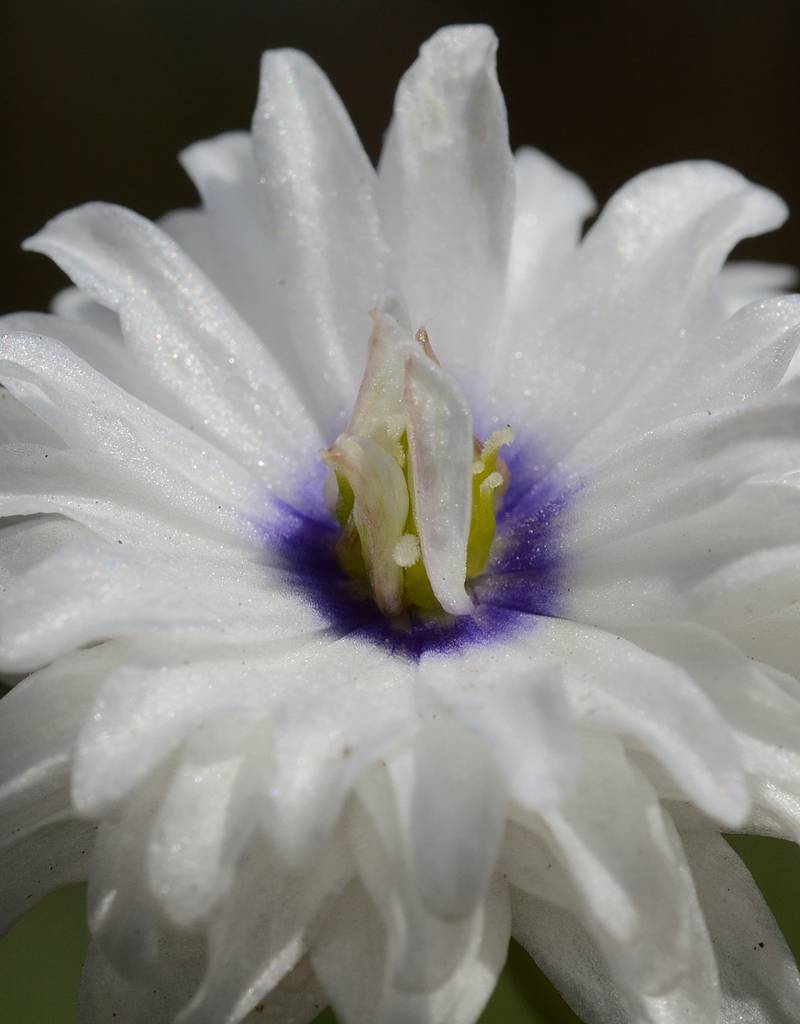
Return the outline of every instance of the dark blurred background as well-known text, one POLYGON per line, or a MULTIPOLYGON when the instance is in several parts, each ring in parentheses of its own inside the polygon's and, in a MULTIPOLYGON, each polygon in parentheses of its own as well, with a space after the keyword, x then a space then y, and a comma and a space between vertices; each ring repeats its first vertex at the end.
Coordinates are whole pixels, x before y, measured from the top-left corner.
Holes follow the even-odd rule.
POLYGON ((394 85, 426 37, 444 23, 478 21, 491 22, 500 37, 500 77, 507 97, 513 145, 532 142, 584 176, 602 201, 633 173, 650 166, 687 157, 710 157, 732 165, 783 195, 797 214, 779 234, 744 246, 739 254, 800 264, 800 172, 797 165, 797 101, 800 88, 800 0, 703 0, 509 3, 447 0, 425 3, 297 0, 105 0, 42 0, 14 4, 6 15, 0 80, 7 116, 2 172, 3 216, 0 243, 0 311, 43 307, 62 279, 43 257, 20 253, 19 242, 60 210, 93 198, 119 202, 150 216, 197 202, 174 157, 190 141, 248 124, 256 92, 259 53, 269 47, 292 46, 306 50, 325 68, 348 107, 370 154, 375 158, 390 114, 394 85))

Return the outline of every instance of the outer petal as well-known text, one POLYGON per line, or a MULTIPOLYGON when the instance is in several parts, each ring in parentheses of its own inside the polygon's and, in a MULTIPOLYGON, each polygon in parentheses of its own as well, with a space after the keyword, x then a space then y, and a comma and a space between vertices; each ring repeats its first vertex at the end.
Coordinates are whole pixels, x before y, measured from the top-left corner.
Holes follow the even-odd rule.
POLYGON ((313 390, 315 407, 321 411, 324 428, 331 437, 342 429, 355 394, 363 362, 363 344, 369 329, 367 315, 384 287, 385 251, 374 200, 375 175, 346 112, 327 79, 309 58, 293 50, 268 51, 263 59, 258 103, 253 120, 253 144, 267 212, 268 229, 284 296, 285 329, 291 332, 292 351, 313 390))
POLYGON ((354 882, 343 895, 312 950, 314 968, 343 1024, 474 1024, 490 995, 506 955, 510 922, 506 887, 495 887, 489 894, 473 926, 468 952, 460 968, 443 986, 430 992, 401 992, 394 988, 385 976, 385 941, 380 921, 364 889, 354 882))
POLYGON ((400 83, 379 169, 381 216, 393 256, 390 281, 405 295, 415 321, 430 321, 434 345, 445 365, 473 380, 476 361, 487 346, 502 307, 511 234, 514 198, 514 171, 504 105, 495 70, 496 38, 485 26, 461 26, 439 30, 421 49, 419 58, 400 83))
POLYGON ((561 276, 561 286, 553 291, 526 337, 518 345, 520 356, 498 381, 494 396, 498 417, 514 416, 528 424, 553 456, 562 454, 595 424, 617 407, 642 373, 651 379, 669 365, 685 330, 702 322, 708 307, 710 289, 731 247, 741 238, 777 227, 787 215, 784 204, 773 194, 752 185, 735 172, 718 164, 697 162, 659 168, 634 178, 614 196, 561 276))
MULTIPOLYGON (((190 253, 203 268, 211 258, 210 275, 235 308, 280 359, 282 367, 291 373, 291 347, 285 334, 284 286, 280 285, 279 248, 276 236, 271 236, 269 222, 256 164, 252 136, 247 132, 226 132, 215 138, 195 143, 179 154, 181 163, 195 185, 203 201, 203 262, 190 253)), ((305 395, 301 381, 294 379, 295 386, 305 395)))
POLYGON ((554 660, 562 663, 566 693, 576 720, 586 728, 623 737, 632 750, 645 750, 655 757, 687 796, 709 815, 737 828, 745 821, 749 810, 749 793, 739 751, 721 714, 682 669, 617 636, 556 619, 539 619, 531 635, 522 639, 516 651, 521 664, 551 665, 554 660))
POLYGON ((68 776, 73 746, 84 719, 106 673, 121 654, 113 645, 101 645, 72 655, 27 677, 2 699, 0 706, 0 818, 0 836, 12 840, 21 839, 28 830, 60 817, 70 810, 68 776))
POLYGON ((247 619, 247 608, 255 602, 262 617, 262 639, 271 619, 284 612, 282 623, 285 630, 292 615, 297 625, 303 609, 297 599, 288 598, 290 608, 280 597, 265 571, 261 591, 233 585, 202 590, 204 578, 195 559, 172 559, 170 564, 161 564, 138 553, 126 553, 119 546, 100 543, 66 547, 22 576, 0 599, 0 668, 10 673, 31 670, 76 647, 117 636, 158 631, 206 632, 223 639, 226 623, 236 632, 247 619), (75 579, 87 582, 76 596, 75 579))
POLYGON ((663 816, 657 795, 643 776, 626 760, 618 744, 611 740, 593 741, 587 736, 582 743, 583 772, 575 793, 558 808, 541 814, 541 827, 534 818, 526 815, 526 823, 537 830, 573 881, 585 925, 631 990, 657 996, 669 991, 686 970, 693 954, 689 908, 681 875, 682 859, 674 846, 669 823, 663 816))
POLYGON ((495 346, 500 362, 499 373, 509 372, 508 360, 513 360, 513 346, 524 339, 534 323, 538 308, 550 289, 557 286, 566 261, 578 246, 583 221, 595 212, 596 204, 593 196, 584 182, 543 153, 525 146, 515 153, 516 198, 506 298, 508 322, 503 332, 503 343, 495 346))
MULTIPOLYGON (((158 490, 186 515, 197 516, 231 533, 242 533, 242 509, 254 516, 264 503, 263 490, 255 478, 213 446, 203 443, 196 435, 130 396, 51 338, 16 333, 4 336, 0 342, 0 380, 11 393, 45 421, 70 447, 87 449, 107 456, 143 488, 158 490), (85 415, 88 406, 93 415, 85 415)), ((243 531, 255 540, 255 533, 248 523, 243 531)))
POLYGON ((575 738, 560 671, 556 665, 526 666, 511 654, 504 664, 502 658, 487 671, 484 651, 462 656, 426 657, 421 664, 421 688, 434 708, 441 709, 474 732, 482 741, 503 772, 509 798, 532 809, 542 809, 556 804, 574 781, 575 738))
POLYGON ((119 1020, 129 1024, 152 1024, 156 1021, 172 1021, 174 1015, 190 997, 198 982, 202 969, 202 956, 195 943, 181 935, 181 941, 162 945, 160 952, 161 979, 151 978, 139 984, 122 976, 106 957, 97 941, 90 943, 84 962, 79 997, 78 1024, 105 1024, 109 1021, 119 1020), (187 945, 193 955, 185 955, 187 945))
POLYGON ((178 1017, 180 1024, 236 1024, 266 996, 299 962, 305 950, 307 930, 313 917, 323 913, 346 883, 352 870, 350 860, 339 838, 333 840, 307 872, 287 871, 271 858, 268 851, 256 843, 239 866, 235 891, 215 918, 209 933, 209 961, 205 979, 191 1003, 178 1017))
POLYGON ((276 475, 288 444, 295 453, 302 447, 310 453, 319 442, 289 384, 267 350, 177 246, 153 224, 124 209, 102 204, 91 204, 60 215, 25 245, 50 256, 91 296, 119 313, 127 345, 138 361, 161 386, 173 394, 183 410, 187 425, 255 467, 271 455, 276 475))

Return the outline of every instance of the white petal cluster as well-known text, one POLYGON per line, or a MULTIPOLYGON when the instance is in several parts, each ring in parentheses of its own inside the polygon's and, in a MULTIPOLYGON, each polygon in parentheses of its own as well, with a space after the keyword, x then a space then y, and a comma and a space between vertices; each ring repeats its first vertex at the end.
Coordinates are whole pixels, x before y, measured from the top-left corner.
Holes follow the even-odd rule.
MULTIPOLYGON (((0 672, 17 684, 0 706, 0 798, 3 926, 56 884, 87 877, 92 938, 81 989, 81 1024, 235 1024, 246 1019, 300 1024, 331 1003, 343 1024, 474 1024, 491 992, 513 933, 588 1024, 790 1024, 800 1018, 800 976, 775 922, 721 829, 800 838, 800 387, 789 367, 800 336, 800 298, 777 295, 782 277, 761 266, 723 266, 739 239, 778 227, 786 212, 780 199, 715 163, 682 163, 645 173, 622 188, 582 239, 594 200, 581 182, 534 149, 511 153, 491 31, 465 26, 437 33, 401 82, 379 169, 373 169, 329 81, 305 55, 283 50, 265 55, 253 129, 193 145, 181 158, 203 201, 154 225, 124 209, 94 203, 58 216, 26 245, 55 259, 77 286, 56 298, 53 315, 17 313, 0 324, 0 672), (333 621, 310 600, 277 545, 287 508, 325 517, 318 456, 346 427, 363 371, 371 310, 388 288, 397 289, 459 384, 484 435, 511 423, 535 473, 511 478, 517 489, 559 478, 570 494, 558 511, 558 600, 551 615, 524 614, 506 635, 409 657, 333 621)), ((485 575, 476 596, 491 603, 540 585, 533 570, 485 575)))

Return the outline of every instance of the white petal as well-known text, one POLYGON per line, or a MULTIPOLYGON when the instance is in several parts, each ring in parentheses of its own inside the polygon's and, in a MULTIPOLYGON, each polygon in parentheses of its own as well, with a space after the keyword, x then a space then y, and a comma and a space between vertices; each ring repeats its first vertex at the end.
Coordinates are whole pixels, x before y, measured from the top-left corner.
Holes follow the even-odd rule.
POLYGON ((148 887, 146 873, 146 856, 152 819, 162 797, 165 778, 164 774, 140 789, 125 805, 115 819, 103 822, 98 831, 92 858, 87 895, 87 913, 91 934, 116 969, 133 981, 146 981, 157 973, 162 942, 167 934, 157 897, 148 887))
POLYGON ((253 465, 268 459, 277 475, 284 460, 287 444, 296 455, 301 448, 310 453, 319 443, 293 391, 269 352, 172 240, 151 223, 123 208, 93 203, 60 215, 25 245, 52 257, 93 298, 118 312, 129 349, 147 372, 183 407, 186 425, 253 465))
MULTIPOLYGON (((579 898, 579 909, 587 927, 614 966, 635 991, 657 996, 669 991, 688 966, 692 953, 690 915, 681 878, 682 859, 673 842, 669 823, 664 819, 657 795, 643 776, 626 760, 619 745, 611 739, 591 741, 587 736, 582 743, 583 773, 575 793, 558 808, 541 814, 542 837, 571 877, 579 898)), ((525 823, 530 827, 538 827, 532 816, 525 823)))
POLYGON ((552 618, 536 620, 535 629, 520 641, 518 658, 543 666, 561 661, 565 688, 574 718, 585 728, 621 736, 632 749, 650 752, 663 766, 684 793, 714 819, 735 827, 740 826, 749 812, 749 794, 740 754, 724 718, 683 670, 616 635, 552 618))
POLYGON ((249 749, 265 739, 258 722, 229 713, 213 719, 186 742, 161 804, 155 814, 146 855, 148 887, 156 894, 163 912, 179 927, 188 928, 207 917, 232 883, 238 858, 254 829, 253 806, 245 798, 252 795, 253 785, 247 774, 260 768, 256 758, 248 757, 249 749))
POLYGON ((107 671, 120 655, 110 644, 75 653, 30 676, 18 684, 0 703, 0 816, 2 841, 22 838, 24 833, 68 812, 70 808, 68 779, 72 750, 83 721, 107 671))
MULTIPOLYGON (((88 449, 106 455, 125 470, 142 487, 158 490, 182 511, 235 534, 242 532, 242 508, 255 517, 257 510, 265 509, 265 495, 255 478, 215 448, 121 390, 56 341, 44 337, 17 333, 4 336, 0 342, 0 380, 14 395, 40 417, 72 447, 88 449), (231 504, 238 508, 232 515, 231 504)), ((254 530, 248 525, 244 531, 254 538, 254 530)), ((285 476, 288 490, 290 473, 285 476)))
POLYGON ((115 544, 88 544, 68 546, 30 570, 0 597, 0 668, 8 672, 31 670, 76 647, 117 636, 154 630, 219 628, 221 609, 228 604, 228 616, 235 620, 238 608, 230 606, 234 589, 226 593, 210 587, 208 593, 197 592, 203 577, 198 574, 169 570, 115 544), (76 593, 76 580, 84 584, 76 593))
POLYGON ((716 164, 699 162, 678 164, 649 171, 632 180, 613 197, 563 273, 561 281, 518 346, 520 356, 497 380, 495 403, 498 417, 517 417, 534 431, 551 455, 562 454, 593 425, 618 408, 623 397, 641 372, 653 375, 671 359, 681 331, 695 325, 708 304, 711 286, 730 248, 743 237, 776 228, 786 216, 785 206, 775 195, 752 185, 732 170, 716 164))
POLYGON ((57 513, 79 522, 107 541, 116 544, 181 551, 185 554, 207 555, 209 559, 240 559, 243 552, 235 537, 210 529, 185 514, 169 500, 169 491, 137 487, 126 467, 106 455, 79 450, 28 444, 14 444, 0 447, 0 475, 4 483, 4 491, 0 496, 0 516, 27 516, 44 513, 57 513))
POLYGON ((412 665, 367 642, 359 644, 345 638, 321 648, 319 654, 309 653, 276 670, 284 695, 275 711, 271 771, 265 783, 264 829, 288 863, 299 863, 310 856, 336 820, 354 784, 369 766, 406 744, 416 727, 410 691, 412 665))
POLYGON ((629 537, 633 532, 696 513, 728 496, 736 487, 758 476, 776 477, 800 463, 800 382, 791 382, 758 399, 709 415, 707 409, 646 433, 619 448, 594 469, 576 499, 576 508, 564 540, 568 550, 583 550, 591 543, 629 537))
POLYGON ((499 767, 487 747, 476 734, 452 720, 431 723, 422 729, 414 744, 414 782, 409 811, 411 865, 422 897, 434 914, 449 920, 459 920, 472 912, 482 898, 495 866, 506 817, 505 785, 499 767))
POLYGON ((180 941, 162 945, 159 954, 159 978, 151 978, 139 984, 122 976, 109 961, 96 941, 90 942, 82 969, 78 1011, 78 1024, 106 1024, 110 1021, 118 1020, 127 1024, 151 1024, 172 1021, 174 1015, 190 997, 200 978, 203 964, 201 950, 196 949, 196 944, 182 934, 180 941))
POLYGON ((169 415, 175 412, 176 405, 171 396, 160 389, 157 384, 147 378, 142 369, 116 338, 90 324, 39 313, 16 313, 0 318, 0 333, 38 334, 57 339, 99 373, 149 405, 169 415))
POLYGON ((203 249, 202 260, 213 261, 211 276, 235 308, 273 351, 279 352, 284 369, 290 370, 291 352, 284 335, 283 288, 279 283, 278 248, 271 234, 254 155, 252 138, 248 132, 236 131, 192 144, 179 155, 181 163, 197 188, 203 203, 203 249))
POLYGON ((121 346, 123 342, 121 327, 118 316, 111 310, 96 302, 85 292, 75 286, 68 286, 56 294, 51 300, 50 311, 57 317, 89 325, 121 346))
POLYGON ((464 589, 466 573, 467 548, 472 508, 472 469, 473 447, 471 415, 462 395, 452 379, 420 352, 407 355, 405 404, 408 417, 407 430, 412 489, 412 501, 424 562, 433 591, 445 611, 458 615, 471 613, 472 604, 464 589))
POLYGON ((758 302, 744 308, 721 326, 716 320, 707 328, 689 331, 667 346, 669 354, 639 373, 630 392, 570 456, 570 463, 576 466, 594 463, 608 452, 650 430, 685 416, 727 410, 737 412, 742 403, 769 394, 784 377, 800 342, 800 296, 783 296, 758 302))
MULTIPOLYGON (((797 546, 800 541, 800 490, 786 482, 757 482, 736 487, 729 496, 707 506, 701 505, 696 514, 665 521, 596 547, 575 559, 569 585, 569 615, 614 629, 694 619, 730 635, 737 642, 751 639, 751 621, 782 612, 794 602, 797 583, 797 546)), ((698 472, 698 487, 705 486, 698 472)))
POLYGON ((569 710, 559 669, 555 666, 526 666, 512 655, 481 650, 464 656, 428 657, 422 660, 421 681, 431 692, 431 699, 479 736, 504 774, 508 797, 529 808, 545 808, 557 802, 574 780, 574 743, 569 710))
POLYGON ((692 833, 681 836, 717 957, 723 996, 721 1024, 790 1024, 800 1018, 800 972, 773 916, 747 869, 721 836, 715 833, 692 833))
POLYGON ((402 991, 429 991, 442 987, 457 969, 466 954, 478 910, 459 921, 445 920, 434 915, 422 900, 411 862, 409 817, 413 780, 411 757, 394 758, 392 771, 377 766, 360 781, 356 800, 348 807, 348 837, 356 859, 359 876, 383 921, 386 934, 384 971, 388 984, 402 991))
POLYGON ((393 256, 390 283, 404 294, 416 322, 430 322, 435 349, 449 368, 474 373, 475 361, 488 346, 502 306, 512 226, 514 195, 514 166, 508 142, 506 112, 495 69, 496 38, 486 26, 459 26, 440 30, 420 49, 420 56, 401 81, 379 168, 381 215, 393 256))
POLYGON ((375 174, 342 104, 320 69, 302 53, 284 50, 267 52, 263 58, 258 102, 253 121, 253 143, 266 211, 270 241, 275 247, 287 329, 291 332, 291 346, 315 397, 315 405, 330 436, 342 429, 355 394, 363 362, 363 345, 369 330, 367 315, 384 287, 385 252, 374 198, 375 174))
POLYGON ((516 197, 506 300, 510 319, 509 334, 518 341, 529 327, 547 290, 556 285, 565 260, 578 245, 584 220, 595 212, 596 203, 586 184, 546 155, 534 149, 524 147, 515 153, 516 197))
POLYGON ((205 979, 191 1003, 178 1017, 179 1024, 236 1024, 298 964, 305 950, 306 940, 305 932, 313 917, 324 913, 348 881, 353 867, 339 838, 333 840, 307 872, 288 872, 272 859, 263 847, 254 845, 238 868, 235 891, 215 917, 209 933, 209 961, 205 979))
POLYGON ((513 935, 527 950, 565 998, 567 1002, 585 1024, 724 1024, 735 1024, 719 1019, 720 995, 713 951, 694 892, 688 892, 693 922, 693 956, 689 970, 672 991, 660 996, 649 996, 627 987, 624 977, 610 969, 604 958, 605 946, 592 941, 573 915, 542 898, 531 897, 512 889, 513 935))
POLYGON ((0 443, 5 444, 19 441, 23 442, 59 446, 61 442, 57 434, 49 428, 34 414, 20 402, 5 388, 0 388, 0 443))
POLYGON ((376 912, 363 888, 355 882, 345 892, 312 949, 312 962, 337 1014, 344 1024, 472 1024, 479 1016, 493 989, 506 955, 510 921, 507 890, 497 885, 487 898, 473 928, 468 951, 460 967, 444 985, 427 993, 396 990, 385 976, 385 936, 376 912))

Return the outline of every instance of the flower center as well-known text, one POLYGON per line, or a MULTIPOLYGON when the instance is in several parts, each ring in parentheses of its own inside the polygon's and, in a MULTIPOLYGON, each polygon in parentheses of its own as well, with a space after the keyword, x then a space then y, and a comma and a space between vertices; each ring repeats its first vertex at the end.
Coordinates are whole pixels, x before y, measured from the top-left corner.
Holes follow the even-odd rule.
POLYGON ((511 479, 499 450, 514 439, 510 428, 495 432, 483 444, 473 435, 471 413, 457 384, 439 364, 423 327, 414 335, 401 302, 389 295, 374 312, 365 371, 349 426, 321 456, 331 471, 326 482, 325 498, 341 529, 335 552, 343 571, 370 592, 381 613, 392 618, 412 610, 433 617, 470 614, 474 607, 465 584, 485 571, 495 536, 497 511, 511 479))

